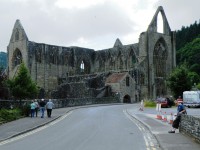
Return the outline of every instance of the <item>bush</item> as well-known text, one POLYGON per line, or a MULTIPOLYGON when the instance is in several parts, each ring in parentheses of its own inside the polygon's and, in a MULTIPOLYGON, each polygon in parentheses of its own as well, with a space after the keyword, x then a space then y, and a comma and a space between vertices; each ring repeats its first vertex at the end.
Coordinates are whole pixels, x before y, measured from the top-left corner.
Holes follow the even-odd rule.
POLYGON ((151 100, 145 100, 144 103, 144 107, 156 107, 156 102, 151 100))
POLYGON ((22 115, 26 117, 28 117, 30 114, 30 105, 27 104, 23 106, 22 109, 22 115))
POLYGON ((5 122, 9 122, 20 118, 22 117, 22 111, 19 109, 1 109, 0 112, 0 122, 5 123, 5 122))

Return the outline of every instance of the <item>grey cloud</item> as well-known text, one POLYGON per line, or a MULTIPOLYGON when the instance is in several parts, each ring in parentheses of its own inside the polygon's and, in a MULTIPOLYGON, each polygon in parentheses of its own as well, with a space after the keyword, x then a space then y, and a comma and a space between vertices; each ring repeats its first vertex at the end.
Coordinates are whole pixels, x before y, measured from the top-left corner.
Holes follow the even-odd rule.
POLYGON ((193 1, 185 0, 160 0, 157 5, 161 5, 163 6, 168 19, 170 25, 172 29, 172 30, 176 30, 181 29, 182 26, 188 26, 196 21, 198 21, 200 18, 200 11, 199 7, 200 5, 200 1, 198 0, 191 0, 193 1))
MULTIPOLYGON (((123 35, 128 33, 133 30, 133 22, 116 6, 108 2, 101 5, 97 5, 93 7, 86 9, 75 9, 73 10, 69 9, 59 8, 54 5, 55 0, 47 0, 42 2, 41 0, 42 4, 38 1, 31 1, 18 3, 13 1, 12 2, 6 1, 0 2, 0 16, 5 14, 7 10, 7 16, 2 25, 1 28, 2 33, 5 38, 8 38, 7 43, 8 44, 14 24, 16 19, 20 19, 21 23, 25 30, 30 41, 41 42, 43 43, 62 45, 65 43, 72 43, 78 39, 79 37, 83 37, 87 39, 96 39, 102 36, 111 36, 115 35, 117 38, 123 35)), ((114 41, 113 37, 111 37, 114 41)))
MULTIPOLYGON (((133 29, 131 20, 122 12, 120 12, 120 10, 108 3, 105 4, 87 9, 75 10, 59 9, 55 9, 52 16, 49 16, 45 14, 40 15, 40 17, 38 13, 33 20, 39 19, 41 21, 39 22, 34 22, 34 27, 33 25, 32 30, 41 30, 42 33, 51 36, 55 36, 51 38, 60 38, 66 40, 72 40, 72 41, 80 37, 91 38, 99 37, 99 36, 116 34, 120 36, 120 35, 128 33, 133 29)), ((37 34, 37 31, 33 32, 37 34)), ((23 20, 22 23, 23 25, 23 20)))

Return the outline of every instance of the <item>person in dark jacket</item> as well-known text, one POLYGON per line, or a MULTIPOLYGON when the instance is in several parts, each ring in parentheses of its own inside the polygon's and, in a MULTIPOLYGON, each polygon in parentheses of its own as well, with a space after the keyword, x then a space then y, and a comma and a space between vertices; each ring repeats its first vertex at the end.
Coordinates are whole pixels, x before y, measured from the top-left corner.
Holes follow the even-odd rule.
POLYGON ((44 115, 46 103, 45 102, 43 98, 40 103, 39 102, 41 114, 41 118, 44 118, 44 115))

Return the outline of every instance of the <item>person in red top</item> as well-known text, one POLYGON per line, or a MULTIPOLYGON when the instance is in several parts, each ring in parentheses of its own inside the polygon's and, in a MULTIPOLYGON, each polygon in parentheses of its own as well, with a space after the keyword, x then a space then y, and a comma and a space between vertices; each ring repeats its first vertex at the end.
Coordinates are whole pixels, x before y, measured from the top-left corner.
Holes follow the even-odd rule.
POLYGON ((176 103, 176 107, 180 101, 181 104, 183 102, 183 98, 182 100, 181 96, 179 96, 175 103, 176 103))
POLYGON ((177 100, 178 101, 183 101, 183 100, 180 95, 177 100))

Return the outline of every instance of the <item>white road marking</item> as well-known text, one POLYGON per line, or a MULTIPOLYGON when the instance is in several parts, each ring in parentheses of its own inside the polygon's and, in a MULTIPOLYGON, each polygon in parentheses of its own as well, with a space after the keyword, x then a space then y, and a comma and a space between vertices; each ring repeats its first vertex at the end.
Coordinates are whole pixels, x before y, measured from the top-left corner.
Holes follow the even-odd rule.
POLYGON ((127 110, 123 110, 123 112, 129 120, 130 120, 138 127, 141 132, 142 132, 143 136, 146 146, 146 150, 160 150, 159 144, 158 143, 156 139, 149 130, 150 129, 148 129, 139 121, 129 114, 128 114, 127 110))
POLYGON ((59 118, 54 121, 53 121, 50 123, 40 127, 31 131, 15 137, 8 139, 4 141, 0 142, 0 146, 3 145, 8 144, 6 143, 10 143, 12 142, 26 137, 33 134, 45 129, 56 124, 57 123, 61 121, 71 114, 73 111, 71 111, 67 113, 66 114, 59 118))

